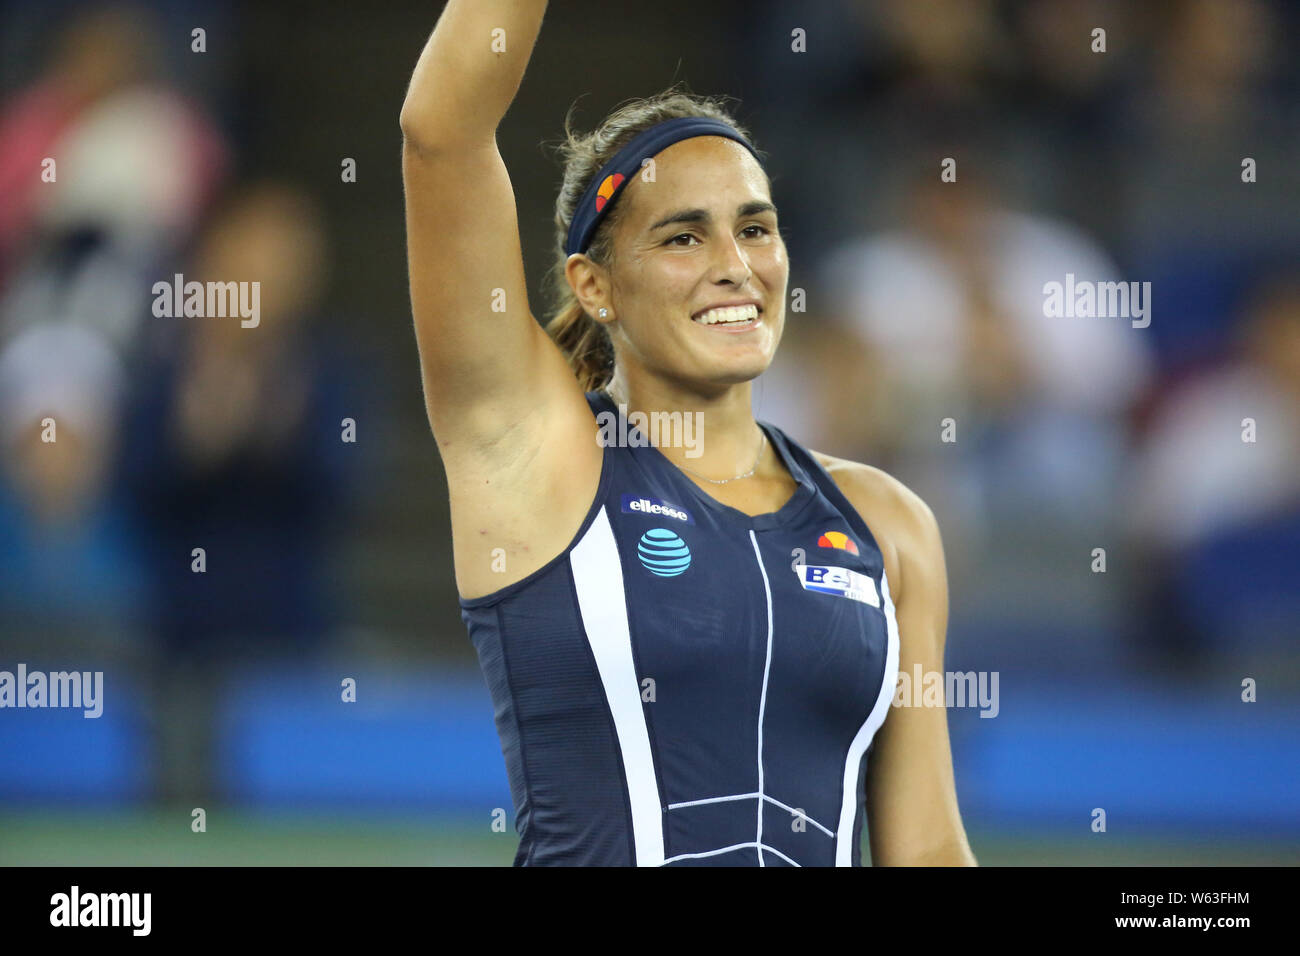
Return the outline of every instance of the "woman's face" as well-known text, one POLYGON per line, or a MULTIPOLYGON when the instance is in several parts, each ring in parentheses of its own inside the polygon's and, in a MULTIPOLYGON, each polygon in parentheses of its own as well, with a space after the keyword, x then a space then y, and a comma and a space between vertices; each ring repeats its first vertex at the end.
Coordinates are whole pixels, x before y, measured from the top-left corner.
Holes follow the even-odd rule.
POLYGON ((740 144, 722 137, 702 136, 677 142, 654 157, 654 182, 637 173, 619 198, 621 214, 614 231, 614 259, 609 272, 612 320, 608 324, 621 366, 635 365, 652 374, 687 383, 732 384, 753 380, 771 364, 783 330, 788 262, 766 176, 753 155, 740 144), (755 303, 760 310, 755 321, 706 324, 697 319, 715 305, 740 302, 755 303))

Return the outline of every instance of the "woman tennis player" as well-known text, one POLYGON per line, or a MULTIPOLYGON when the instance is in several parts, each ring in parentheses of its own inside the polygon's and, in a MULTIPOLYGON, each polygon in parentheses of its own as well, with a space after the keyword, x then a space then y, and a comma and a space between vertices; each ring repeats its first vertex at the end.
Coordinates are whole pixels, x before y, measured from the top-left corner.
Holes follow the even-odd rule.
POLYGON ((809 451, 751 412, 751 381, 770 365, 782 333, 789 268, 766 173, 748 137, 716 101, 673 91, 622 106, 589 136, 569 135, 556 214, 558 307, 543 331, 528 303, 512 187, 494 135, 520 85, 546 9, 545 0, 450 0, 416 66, 401 114, 411 296, 428 414, 448 477, 456 575, 462 611, 493 698, 520 836, 516 865, 858 866, 864 821, 874 864, 975 864, 959 817, 944 707, 890 707, 899 671, 942 672, 948 594, 940 535, 930 508, 897 481, 874 468, 809 451), (679 441, 656 441, 646 422, 671 423, 679 441))

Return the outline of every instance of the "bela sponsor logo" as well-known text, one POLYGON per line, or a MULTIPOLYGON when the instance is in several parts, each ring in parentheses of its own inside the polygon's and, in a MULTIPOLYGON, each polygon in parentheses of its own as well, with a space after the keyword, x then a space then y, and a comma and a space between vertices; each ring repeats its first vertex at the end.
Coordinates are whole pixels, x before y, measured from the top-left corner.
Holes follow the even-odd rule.
POLYGON ((831 566, 801 565, 795 568, 803 587, 807 590, 849 598, 879 608, 880 604, 875 582, 871 577, 846 568, 831 566))

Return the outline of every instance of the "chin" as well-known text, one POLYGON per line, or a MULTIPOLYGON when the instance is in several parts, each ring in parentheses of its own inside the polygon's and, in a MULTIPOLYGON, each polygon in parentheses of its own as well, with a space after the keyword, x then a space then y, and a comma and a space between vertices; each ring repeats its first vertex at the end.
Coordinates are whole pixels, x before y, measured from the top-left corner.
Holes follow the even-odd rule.
POLYGON ((774 355, 765 358, 742 362, 732 362, 723 367, 717 367, 709 380, 715 383, 728 385, 741 384, 754 380, 766 371, 770 366, 774 355))

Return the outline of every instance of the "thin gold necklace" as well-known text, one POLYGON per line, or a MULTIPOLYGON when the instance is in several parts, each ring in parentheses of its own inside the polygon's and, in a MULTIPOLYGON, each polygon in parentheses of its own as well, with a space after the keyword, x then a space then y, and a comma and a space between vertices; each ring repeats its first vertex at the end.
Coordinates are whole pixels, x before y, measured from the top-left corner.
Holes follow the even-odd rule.
POLYGON ((715 484, 722 484, 741 479, 746 478, 754 474, 760 459, 766 443, 766 436, 760 427, 760 446, 752 467, 747 472, 729 478, 721 479, 712 479, 694 472, 682 465, 677 465, 682 470, 693 476, 715 484))

